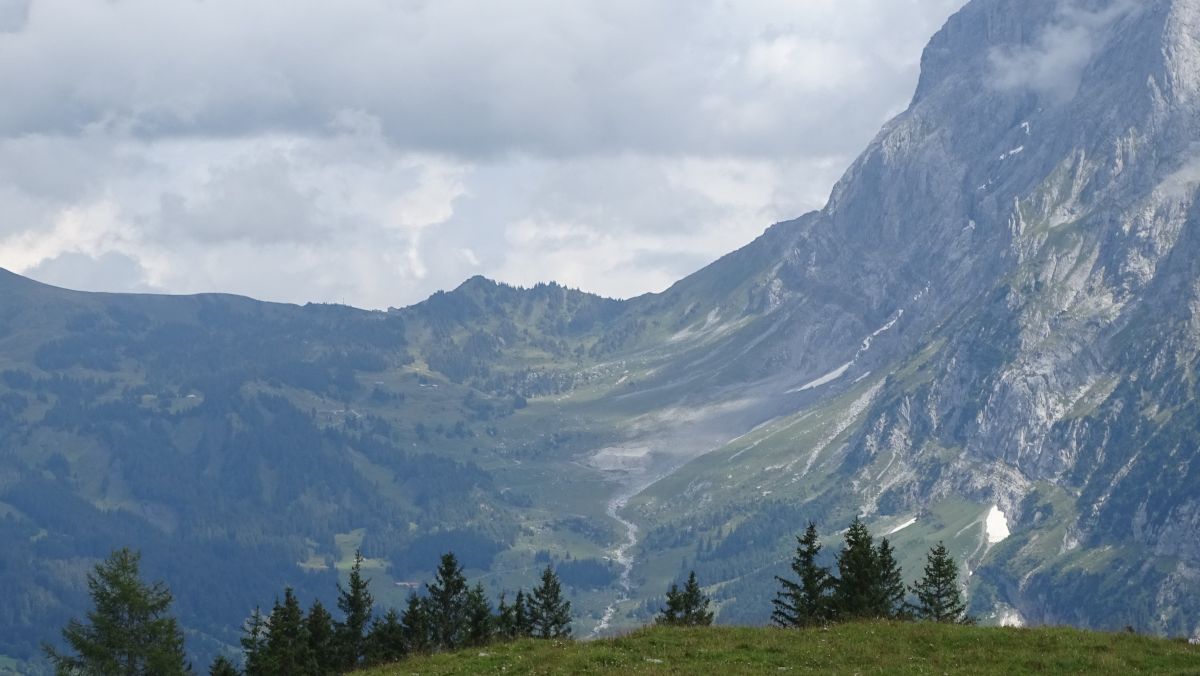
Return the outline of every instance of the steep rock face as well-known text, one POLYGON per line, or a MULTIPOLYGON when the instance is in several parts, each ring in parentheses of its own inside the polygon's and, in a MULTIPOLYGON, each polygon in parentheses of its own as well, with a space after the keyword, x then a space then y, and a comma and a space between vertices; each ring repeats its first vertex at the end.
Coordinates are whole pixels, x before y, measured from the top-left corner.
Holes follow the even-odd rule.
MULTIPOLYGON (((886 148, 896 131, 924 122, 949 139, 943 165, 963 161, 961 194, 969 196, 951 208, 985 238, 970 245, 994 264, 971 265, 976 288, 988 288, 971 316, 936 335, 946 338, 928 385, 909 393, 920 406, 878 407, 857 444, 871 450, 891 431, 921 427, 924 435, 905 435, 904 453, 912 463, 932 444, 965 449, 959 460, 941 468, 940 483, 983 499, 992 498, 1021 520, 1023 500, 1037 482, 1048 482, 1078 495, 1079 517, 1062 549, 1132 543, 1158 556, 1180 557, 1183 568, 1194 569, 1200 560, 1195 536, 1197 501, 1194 389, 1197 340, 1194 319, 1198 246, 1196 212, 1197 72, 1197 4, 1165 1, 1144 3, 1102 2, 1067 6, 1032 2, 974 2, 954 18, 932 43, 924 61, 932 73, 924 78, 913 109, 895 123, 880 145, 886 148), (991 344, 992 354, 981 354, 981 344, 991 344), (913 424, 911 409, 924 421, 913 424)), ((928 492, 908 490, 907 502, 929 498, 928 492)))
MULTIPOLYGON (((1106 625, 1110 609, 1089 584, 1123 586, 1140 598, 1132 623, 1162 631, 1195 631, 1200 600, 1192 589, 1200 574, 1200 413, 1195 402, 1200 335, 1200 242, 1197 197, 1200 180, 1200 3, 1184 0, 1046 2, 1042 0, 973 0, 949 21, 925 50, 921 81, 910 109, 889 123, 836 187, 825 210, 776 227, 748 249, 772 249, 775 261, 755 279, 757 297, 772 297, 764 312, 788 318, 756 356, 777 365, 772 381, 798 414, 832 405, 864 379, 887 377, 863 399, 867 405, 836 452, 815 463, 835 468, 816 495, 799 471, 782 485, 812 505, 855 504, 863 515, 902 515, 951 497, 998 505, 1018 536, 995 553, 983 548, 975 558, 1002 600, 1027 618, 1106 625), (1078 574, 1079 584, 1063 584, 1065 574, 1091 565, 1109 556, 1108 572, 1078 574), (1048 493, 1064 496, 1055 510, 1048 508, 1048 493)), ((823 436, 817 450, 798 443, 797 454, 818 456, 831 441, 823 436)))

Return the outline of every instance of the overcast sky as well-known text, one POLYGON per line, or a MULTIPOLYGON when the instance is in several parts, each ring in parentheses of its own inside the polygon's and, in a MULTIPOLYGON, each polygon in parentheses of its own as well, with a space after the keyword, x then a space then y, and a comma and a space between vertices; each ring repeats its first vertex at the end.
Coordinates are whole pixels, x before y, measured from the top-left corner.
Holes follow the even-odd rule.
POLYGON ((921 48, 963 0, 60 0, 0 0, 0 266, 51 283, 78 289, 183 293, 222 291, 281 301, 340 301, 372 309, 409 304, 478 274, 520 285, 550 280, 622 298, 657 290, 756 237, 766 226, 822 206, 834 181, 888 118, 905 108, 915 86, 921 48))

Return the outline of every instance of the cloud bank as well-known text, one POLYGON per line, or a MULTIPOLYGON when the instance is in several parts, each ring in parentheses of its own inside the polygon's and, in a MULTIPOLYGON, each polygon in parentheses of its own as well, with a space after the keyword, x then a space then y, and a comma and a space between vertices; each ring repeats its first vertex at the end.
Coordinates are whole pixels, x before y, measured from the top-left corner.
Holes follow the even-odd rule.
POLYGON ((820 206, 834 180, 884 121, 911 97, 922 45, 962 0, 661 1, 603 0, 426 1, 132 0, 100 3, 0 0, 0 206, 0 266, 74 288, 178 292, 229 291, 284 301, 341 301, 371 307, 408 304, 477 273, 523 285, 550 279, 609 295, 628 296, 659 289, 756 236, 766 225, 820 206))

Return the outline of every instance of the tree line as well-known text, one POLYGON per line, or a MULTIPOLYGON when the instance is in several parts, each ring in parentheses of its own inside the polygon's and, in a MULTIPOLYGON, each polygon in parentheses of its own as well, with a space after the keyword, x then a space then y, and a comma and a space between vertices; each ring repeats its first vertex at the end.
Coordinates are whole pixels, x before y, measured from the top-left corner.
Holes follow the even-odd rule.
POLYGON ((907 587, 890 542, 884 537, 877 543, 861 519, 856 518, 845 533, 843 547, 836 556, 837 574, 817 563, 822 547, 816 525, 810 522, 804 534, 797 537, 797 549, 791 565, 795 578, 775 577, 781 587, 773 601, 772 622, 781 627, 807 627, 839 621, 867 619, 914 620, 960 623, 971 623, 959 586, 957 566, 942 542, 928 551, 922 578, 907 587))
MULTIPOLYGON (((207 671, 212 676, 325 676, 349 672, 367 666, 397 662, 413 654, 425 654, 524 638, 570 639, 572 613, 554 569, 547 565, 532 592, 519 591, 510 603, 503 594, 494 609, 481 584, 470 586, 454 553, 443 555, 434 577, 421 594, 411 593, 402 612, 393 608, 377 615, 369 579, 363 576, 361 552, 357 552, 345 586, 338 584, 337 619, 317 600, 305 611, 292 588, 286 588, 268 614, 255 608, 242 630, 242 669, 226 656, 217 657, 207 671)), ((173 598, 163 583, 146 584, 140 580, 139 554, 123 548, 96 566, 87 583, 95 607, 83 622, 73 619, 62 632, 71 654, 46 645, 44 651, 59 675, 173 676, 194 673, 185 656, 183 632, 168 611, 173 598)))
MULTIPOLYGON (((267 614, 256 608, 243 627, 241 669, 225 655, 217 658, 208 669, 209 676, 329 676, 373 665, 399 662, 409 656, 526 639, 571 639, 571 608, 554 569, 548 565, 530 593, 520 589, 511 601, 502 593, 494 607, 480 583, 470 586, 454 553, 445 554, 424 593, 411 593, 403 610, 389 609, 377 615, 369 579, 362 574, 362 554, 357 551, 345 586, 338 584, 337 619, 317 600, 305 611, 292 588, 287 588, 267 614)), ((844 544, 836 556, 836 573, 818 563, 822 547, 815 523, 799 536, 791 568, 795 578, 776 577, 780 587, 773 601, 772 623, 786 629, 865 619, 917 620, 971 624, 959 586, 957 566, 942 543, 930 549, 922 578, 907 586, 888 539, 877 542, 857 517, 844 535, 844 544)), ((95 606, 84 622, 72 620, 63 631, 63 638, 74 654, 65 654, 47 645, 44 650, 59 674, 102 674, 170 676, 193 673, 185 658, 183 632, 168 611, 173 598, 163 583, 145 584, 139 577, 140 554, 121 548, 88 575, 88 587, 95 606)), ((714 614, 693 570, 682 587, 672 583, 654 623, 665 626, 691 627, 711 625, 714 614)))

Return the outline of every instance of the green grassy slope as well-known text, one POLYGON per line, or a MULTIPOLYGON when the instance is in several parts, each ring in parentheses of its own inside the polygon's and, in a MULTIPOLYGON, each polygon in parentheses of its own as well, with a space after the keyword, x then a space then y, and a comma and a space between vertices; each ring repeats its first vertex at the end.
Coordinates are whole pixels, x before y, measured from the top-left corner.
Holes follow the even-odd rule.
POLYGON ((618 639, 568 643, 529 641, 409 660, 397 665, 360 672, 361 676, 503 673, 508 674, 625 674, 708 673, 731 674, 774 673, 998 674, 1041 673, 1104 674, 1164 673, 1169 674, 1200 674, 1200 648, 1186 643, 1126 634, 1109 634, 1061 628, 1019 629, 949 626, 914 623, 864 623, 801 631, 746 628, 667 629, 648 628, 618 639))

